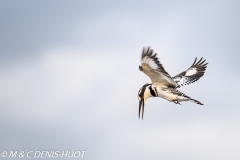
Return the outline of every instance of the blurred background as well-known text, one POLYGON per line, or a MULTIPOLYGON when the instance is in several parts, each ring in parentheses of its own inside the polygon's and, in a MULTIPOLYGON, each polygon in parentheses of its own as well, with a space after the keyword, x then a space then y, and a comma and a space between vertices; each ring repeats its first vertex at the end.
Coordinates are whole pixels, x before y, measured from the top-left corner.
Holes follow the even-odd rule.
POLYGON ((50 0, 32 1, 28 0, 16 1, 1 0, 0 5, 0 124, 1 128, 0 137, 0 151, 23 150, 87 150, 83 159, 91 160, 96 159, 112 159, 116 160, 129 159, 200 160, 225 159, 240 160, 240 129, 239 84, 240 16, 240 2, 236 0, 166 1, 122 1, 50 0), (151 46, 170 75, 174 76, 190 67, 196 57, 205 57, 209 63, 206 73, 198 82, 180 89, 185 94, 206 104, 202 106, 189 102, 183 102, 181 106, 159 98, 148 99, 145 109, 144 121, 138 119, 138 101, 137 94, 140 88, 146 83, 151 83, 150 79, 138 69, 142 47, 151 46))

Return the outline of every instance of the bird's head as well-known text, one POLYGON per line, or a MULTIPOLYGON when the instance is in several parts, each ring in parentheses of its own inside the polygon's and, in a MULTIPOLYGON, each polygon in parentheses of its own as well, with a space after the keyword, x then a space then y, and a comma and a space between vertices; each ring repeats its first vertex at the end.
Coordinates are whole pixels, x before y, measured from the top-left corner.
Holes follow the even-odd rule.
POLYGON ((147 99, 148 98, 152 96, 150 93, 150 89, 148 88, 152 85, 150 84, 145 84, 145 85, 141 87, 138 93, 139 107, 139 119, 140 117, 141 112, 142 114, 142 118, 143 120, 144 110, 144 106, 147 99))

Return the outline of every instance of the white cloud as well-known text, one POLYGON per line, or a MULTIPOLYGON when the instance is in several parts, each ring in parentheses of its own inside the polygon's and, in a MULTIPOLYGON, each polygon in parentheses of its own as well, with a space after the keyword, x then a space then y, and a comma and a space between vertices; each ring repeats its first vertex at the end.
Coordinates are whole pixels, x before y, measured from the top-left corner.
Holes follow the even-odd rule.
POLYGON ((87 55, 83 55, 81 51, 57 50, 52 50, 43 54, 37 59, 33 61, 27 61, 8 69, 1 70, 1 94, 2 108, 4 108, 5 115, 12 117, 12 120, 25 120, 27 121, 36 119, 39 121, 47 121, 50 119, 59 118, 64 110, 64 107, 77 97, 87 96, 85 92, 93 85, 104 78, 111 69, 107 63, 102 63, 107 61, 111 62, 111 57, 103 56, 91 56, 91 54, 87 55))

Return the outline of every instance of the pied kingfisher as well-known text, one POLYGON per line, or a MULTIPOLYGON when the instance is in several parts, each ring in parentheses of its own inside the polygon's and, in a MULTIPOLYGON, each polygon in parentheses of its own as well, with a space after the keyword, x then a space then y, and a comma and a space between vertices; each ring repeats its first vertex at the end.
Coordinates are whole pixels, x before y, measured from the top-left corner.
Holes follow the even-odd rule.
POLYGON ((197 58, 195 58, 195 60, 191 67, 185 71, 179 74, 174 77, 171 77, 165 70, 163 66, 159 61, 157 57, 157 53, 153 54, 153 50, 148 47, 147 49, 143 48, 141 59, 141 66, 139 66, 140 71, 144 72, 145 74, 149 76, 152 82, 152 84, 146 84, 140 89, 138 93, 139 105, 139 119, 142 111, 142 118, 143 120, 144 110, 144 105, 147 99, 151 97, 160 97, 165 99, 176 104, 181 104, 178 102, 187 101, 191 101, 201 105, 203 105, 202 103, 197 100, 193 99, 177 90, 177 88, 180 88, 181 86, 190 84, 196 81, 201 78, 204 74, 208 63, 205 63, 206 60, 201 60, 204 58, 201 58, 197 63, 197 58))

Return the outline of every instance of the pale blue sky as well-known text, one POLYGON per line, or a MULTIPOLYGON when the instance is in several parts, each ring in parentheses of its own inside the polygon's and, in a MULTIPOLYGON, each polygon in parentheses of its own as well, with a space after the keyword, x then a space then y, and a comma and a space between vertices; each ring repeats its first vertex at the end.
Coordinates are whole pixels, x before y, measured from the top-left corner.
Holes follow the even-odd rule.
POLYGON ((88 150, 84 159, 112 159, 117 160, 128 159, 201 160, 224 159, 238 160, 240 156, 240 111, 238 102, 239 96, 239 68, 240 16, 240 1, 142 1, 52 1, 47 0, 37 1, 11 1, 1 0, 0 5, 0 124, 2 128, 0 134, 0 152, 14 150, 88 150), (149 99, 146 103, 144 121, 138 119, 138 103, 137 94, 140 87, 146 83, 150 83, 150 79, 138 70, 141 51, 144 46, 151 46, 158 54, 160 60, 168 72, 173 76, 187 69, 193 62, 195 57, 205 57, 209 63, 206 73, 198 82, 180 89, 185 94, 202 102, 204 106, 197 105, 193 103, 184 103, 180 106, 159 98, 149 99))

